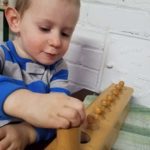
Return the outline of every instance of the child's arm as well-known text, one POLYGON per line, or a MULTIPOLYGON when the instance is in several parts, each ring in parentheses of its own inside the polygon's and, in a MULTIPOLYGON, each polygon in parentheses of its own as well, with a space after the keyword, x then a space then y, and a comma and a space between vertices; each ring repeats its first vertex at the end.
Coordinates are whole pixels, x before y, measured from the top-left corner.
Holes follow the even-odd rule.
POLYGON ((71 97, 64 94, 55 93, 45 94, 34 93, 30 91, 23 89, 19 89, 21 90, 16 90, 16 91, 9 95, 4 103, 4 109, 5 113, 12 116, 17 117, 24 120, 37 127, 52 128, 61 128, 76 127, 80 125, 84 121, 85 117, 85 113, 83 103, 81 102, 77 99, 71 97))

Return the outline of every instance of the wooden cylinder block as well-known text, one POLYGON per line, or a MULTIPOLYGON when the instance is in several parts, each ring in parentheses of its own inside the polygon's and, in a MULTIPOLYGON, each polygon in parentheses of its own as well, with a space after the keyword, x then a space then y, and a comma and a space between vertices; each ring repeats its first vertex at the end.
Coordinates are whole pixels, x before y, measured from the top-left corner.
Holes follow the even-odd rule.
POLYGON ((79 128, 73 128, 69 129, 59 129, 57 132, 57 150, 80 150, 80 139, 81 135, 80 135, 81 133, 79 128))

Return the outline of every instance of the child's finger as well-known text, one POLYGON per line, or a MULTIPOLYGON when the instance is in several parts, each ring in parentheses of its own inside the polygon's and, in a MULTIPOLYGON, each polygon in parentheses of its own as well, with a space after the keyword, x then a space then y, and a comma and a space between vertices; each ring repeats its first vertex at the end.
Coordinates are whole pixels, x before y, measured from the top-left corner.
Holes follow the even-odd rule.
POLYGON ((81 117, 79 113, 76 109, 66 106, 65 105, 64 109, 61 110, 61 114, 59 114, 57 115, 68 120, 70 124, 69 123, 69 127, 75 127, 79 126, 82 122, 81 117))
POLYGON ((4 127, 5 128, 7 127, 5 126, 3 127, 1 127, 0 130, 0 141, 4 138, 5 138, 6 135, 4 127))
POLYGON ((76 109, 76 112, 77 110, 79 114, 81 119, 81 122, 85 122, 84 121, 86 117, 85 110, 85 106, 84 108, 83 102, 82 102, 79 100, 75 98, 71 98, 71 100, 69 106, 70 107, 76 109))
POLYGON ((54 128, 62 129, 66 129, 71 127, 70 121, 64 117, 58 114, 57 118, 58 117, 57 119, 56 117, 56 126, 55 124, 54 128))
POLYGON ((10 141, 6 138, 5 138, 1 140, 0 143, 0 150, 4 150, 8 149, 11 144, 10 141))
POLYGON ((56 114, 58 115, 52 118, 48 120, 50 121, 47 121, 47 125, 46 128, 51 128, 62 129, 66 129, 70 127, 70 121, 64 117, 60 116, 62 115, 56 114))

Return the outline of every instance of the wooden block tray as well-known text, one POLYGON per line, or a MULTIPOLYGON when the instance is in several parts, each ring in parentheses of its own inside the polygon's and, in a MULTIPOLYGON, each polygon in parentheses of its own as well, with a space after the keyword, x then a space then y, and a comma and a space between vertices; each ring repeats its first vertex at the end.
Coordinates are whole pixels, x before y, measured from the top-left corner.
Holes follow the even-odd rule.
POLYGON ((57 130, 57 138, 50 143, 46 148, 45 150, 111 150, 111 148, 115 141, 118 135, 118 133, 123 122, 127 115, 129 106, 129 102, 133 92, 133 89, 130 87, 124 86, 124 82, 120 81, 119 83, 110 85, 109 87, 102 92, 86 110, 87 118, 86 124, 80 127, 81 128, 63 129, 57 130), (81 141, 81 133, 89 137, 88 141, 87 141, 83 143, 81 141))

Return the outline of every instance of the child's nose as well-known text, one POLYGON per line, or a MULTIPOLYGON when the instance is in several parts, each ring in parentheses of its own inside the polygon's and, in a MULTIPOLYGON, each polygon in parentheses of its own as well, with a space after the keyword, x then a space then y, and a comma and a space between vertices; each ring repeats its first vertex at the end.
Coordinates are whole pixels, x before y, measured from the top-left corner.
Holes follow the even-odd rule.
POLYGON ((58 33, 51 33, 51 34, 48 40, 48 44, 51 46, 56 47, 56 48, 61 46, 62 43, 60 34, 58 33))

